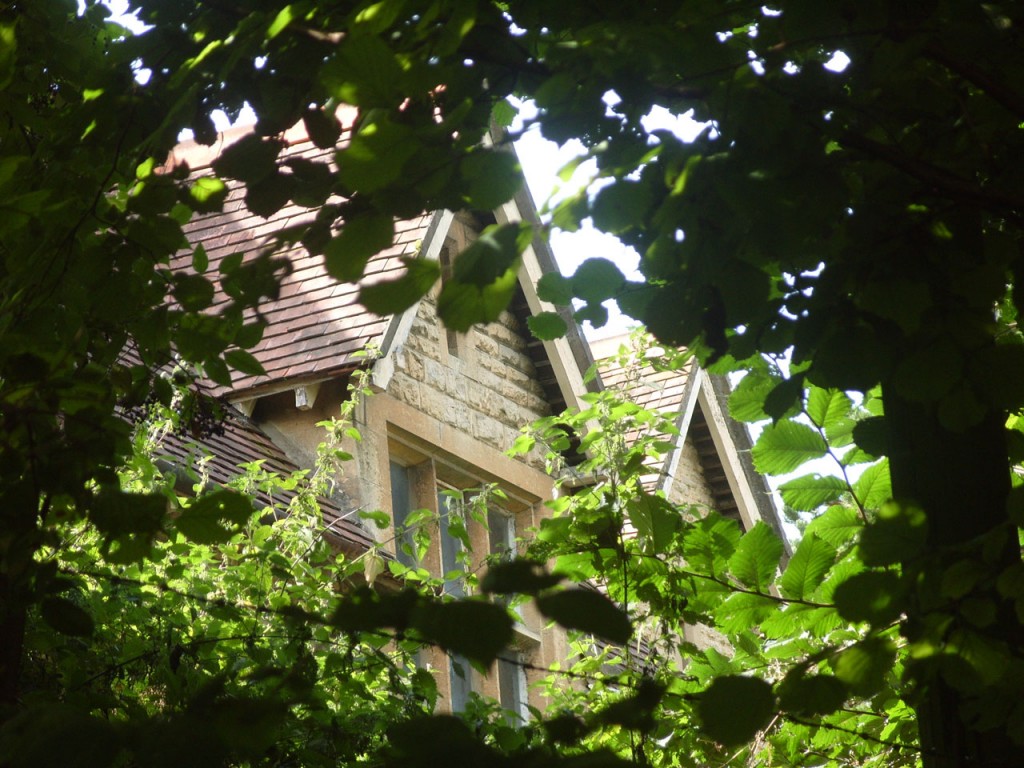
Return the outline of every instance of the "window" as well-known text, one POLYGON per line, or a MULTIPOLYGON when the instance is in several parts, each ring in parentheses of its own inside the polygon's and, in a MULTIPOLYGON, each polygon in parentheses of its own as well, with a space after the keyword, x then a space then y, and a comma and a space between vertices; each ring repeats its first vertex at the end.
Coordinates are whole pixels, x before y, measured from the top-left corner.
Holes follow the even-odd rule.
POLYGON ((450 705, 453 712, 460 712, 465 710, 469 697, 473 690, 472 679, 472 669, 467 659, 460 654, 451 654, 448 659, 450 700, 450 705))
MULTIPOLYGON (((397 560, 405 566, 424 569, 443 579, 443 592, 454 599, 472 594, 473 576, 486 571, 486 561, 510 559, 516 552, 516 512, 530 514, 538 496, 521 494, 494 484, 494 475, 476 474, 463 458, 438 454, 432 447, 394 435, 389 447, 390 494, 397 560), (430 546, 424 550, 424 541, 429 533, 430 546)), ((452 711, 464 711, 473 692, 497 700, 509 713, 510 723, 528 718, 528 681, 523 664, 540 635, 524 625, 529 622, 519 615, 516 646, 507 650, 486 675, 478 674, 464 657, 435 648, 422 648, 416 664, 435 671, 439 691, 452 711)))
POLYGON ((395 549, 397 558, 399 562, 409 567, 415 567, 417 563, 414 531, 407 525, 408 519, 414 508, 410 469, 391 460, 390 465, 391 503, 395 537, 395 549))
POLYGON ((492 506, 488 508, 487 517, 489 537, 489 553, 498 560, 510 560, 516 555, 515 542, 515 521, 513 516, 492 506))
POLYGON ((503 709, 511 713, 510 721, 513 725, 516 721, 526 721, 529 715, 528 708, 527 684, 524 666, 524 659, 522 654, 511 652, 500 655, 496 663, 499 693, 499 701, 503 709))
POLYGON ((445 579, 444 593, 457 597, 466 596, 465 578, 457 575, 449 580, 448 576, 454 572, 461 572, 464 568, 462 558, 465 548, 462 540, 466 537, 466 524, 455 498, 445 488, 439 488, 438 499, 440 534, 441 570, 445 579))

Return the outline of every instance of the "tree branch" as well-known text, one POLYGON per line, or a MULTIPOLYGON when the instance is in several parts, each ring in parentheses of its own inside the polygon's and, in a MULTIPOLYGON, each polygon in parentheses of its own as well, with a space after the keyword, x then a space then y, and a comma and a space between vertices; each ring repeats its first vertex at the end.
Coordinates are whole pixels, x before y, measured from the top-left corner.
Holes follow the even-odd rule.
POLYGON ((925 184, 941 195, 959 200, 968 200, 1016 214, 1024 213, 1024 198, 995 190, 987 190, 978 184, 947 171, 904 154, 895 147, 887 145, 851 131, 844 131, 838 137, 840 144, 884 162, 925 184))
POLYGON ((945 49, 935 41, 930 41, 924 48, 925 56, 967 81, 1005 108, 1020 120, 1024 120, 1024 96, 1007 87, 990 74, 973 63, 960 60, 954 57, 945 49))

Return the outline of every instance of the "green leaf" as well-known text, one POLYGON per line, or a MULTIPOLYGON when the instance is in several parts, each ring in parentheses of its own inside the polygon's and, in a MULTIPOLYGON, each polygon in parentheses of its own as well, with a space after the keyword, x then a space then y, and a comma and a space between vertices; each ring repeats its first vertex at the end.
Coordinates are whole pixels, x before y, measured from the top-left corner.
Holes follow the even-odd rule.
POLYGON ((571 279, 572 291, 578 297, 589 303, 599 303, 614 297, 625 283, 625 279, 618 267, 608 259, 597 257, 586 260, 579 266, 571 279))
POLYGON ((697 710, 708 736, 728 748, 736 747, 752 740, 756 734, 768 724, 775 704, 772 686, 760 679, 741 676, 724 676, 718 678, 699 696, 697 710))
POLYGON ((507 128, 511 126, 519 112, 518 108, 506 99, 501 99, 496 101, 492 109, 492 120, 494 124, 502 128, 507 128))
POLYGON ((795 510, 800 511, 813 511, 826 504, 830 504, 838 500, 848 489, 846 482, 840 478, 832 475, 823 476, 816 473, 802 476, 786 482, 779 486, 779 491, 784 502, 795 510))
POLYGON ((440 276, 440 269, 436 261, 420 258, 402 258, 402 262, 407 268, 407 272, 398 279, 361 287, 359 300, 368 310, 383 316, 394 314, 406 310, 425 295, 440 276))
POLYGON ((875 626, 884 626, 896 620, 903 612, 905 603, 904 596, 905 588, 899 575, 888 571, 866 571, 855 574, 838 585, 835 590, 834 601, 840 614, 845 619, 852 622, 868 622, 875 626))
POLYGON ((805 536, 813 534, 837 548, 842 546, 857 536, 864 527, 864 523, 855 507, 836 505, 831 507, 823 514, 812 521, 805 532, 805 536))
POLYGON ((567 306, 571 304, 573 296, 571 280, 558 272, 548 272, 539 279, 536 286, 538 298, 556 305, 567 306))
POLYGON ((325 149, 334 148, 341 134, 341 126, 336 117, 318 108, 313 108, 303 112, 303 123, 308 136, 318 148, 325 149))
POLYGON ((782 542, 769 526, 759 520, 752 529, 744 534, 729 561, 729 566, 734 576, 743 584, 759 592, 766 592, 773 580, 784 550, 782 542))
POLYGON ((541 563, 521 558, 491 565, 480 583, 481 590, 486 593, 509 594, 517 593, 534 595, 543 590, 555 586, 563 580, 561 576, 547 572, 541 563))
POLYGON ((242 349, 233 349, 225 352, 224 357, 226 363, 233 368, 245 374, 253 376, 261 376, 266 375, 266 371, 257 358, 247 351, 242 349))
POLYGON ((339 233, 327 244, 325 252, 325 266, 330 275, 341 281, 354 282, 363 276, 366 266, 371 257, 391 246, 394 239, 394 220, 389 216, 377 214, 358 216, 346 222, 339 233))
POLYGON ((78 637, 86 637, 91 636, 94 630, 94 621, 87 611, 67 598, 57 597, 46 597, 40 605, 40 612, 43 620, 55 630, 66 635, 78 637))
POLYGON ((856 423, 853 430, 853 436, 855 444, 869 454, 877 457, 887 454, 888 434, 888 428, 883 416, 873 416, 856 423))
POLYGON ((15 68, 17 44, 15 24, 13 20, 9 22, 0 23, 0 91, 8 86, 14 76, 15 68))
POLYGON ((381 189, 401 179, 407 162, 417 155, 421 144, 410 127, 391 122, 381 115, 372 120, 368 119, 361 124, 359 132, 352 137, 348 145, 335 154, 339 179, 352 190, 370 193, 381 189))
POLYGON ((861 535, 859 546, 859 555, 866 565, 882 566, 904 562, 913 558, 925 547, 927 536, 927 517, 920 508, 891 501, 884 504, 879 508, 876 519, 867 525, 861 535))
POLYGON ((491 664, 513 639, 513 621, 504 605, 467 599, 450 602, 422 601, 412 615, 412 625, 423 634, 428 641, 436 643, 448 651, 462 655, 485 666, 491 664))
POLYGON ((764 400, 764 411, 774 422, 797 414, 802 405, 804 389, 804 376, 800 374, 781 381, 767 394, 764 400))
POLYGON ((467 332, 472 325, 497 320, 510 302, 517 288, 520 250, 526 244, 521 237, 529 232, 518 224, 509 224, 489 228, 456 258, 451 277, 446 281, 438 300, 438 314, 450 329, 467 332))
POLYGON ((283 7, 274 18, 267 30, 266 34, 267 40, 272 40, 284 31, 295 18, 296 11, 293 5, 290 4, 283 7))
POLYGON ((205 248, 201 242, 194 248, 192 259, 192 266, 194 271, 200 275, 207 270, 209 263, 208 255, 205 248))
POLYGON ((806 532, 780 580, 780 591, 784 597, 800 600, 808 599, 821 584, 825 575, 834 563, 837 555, 837 549, 812 532, 806 532))
POLYGON ((275 172, 257 181, 249 183, 244 199, 247 207, 250 211, 261 217, 266 219, 271 217, 287 204, 292 194, 292 177, 275 172))
POLYGON ((512 152, 479 148, 466 156, 460 163, 460 169, 463 177, 468 183, 467 192, 463 199, 468 208, 488 211, 493 210, 514 197, 522 185, 522 172, 517 158, 512 152))
POLYGON ((182 272, 173 274, 173 296, 180 306, 187 311, 193 312, 204 310, 212 304, 215 294, 215 289, 212 282, 198 274, 182 272))
POLYGON ((834 389, 825 389, 811 385, 808 392, 806 407, 807 414, 814 424, 827 430, 831 427, 848 418, 852 407, 852 400, 844 392, 834 389))
POLYGON ((806 462, 824 456, 827 452, 827 446, 820 434, 808 425, 792 421, 783 421, 765 427, 754 446, 751 453, 755 466, 759 472, 771 475, 778 475, 794 471, 806 462))
POLYGON ((808 675, 790 673, 778 687, 780 708, 786 711, 810 715, 826 715, 836 711, 844 704, 847 696, 846 687, 840 679, 831 675, 808 675))
POLYGON ((864 509, 877 509, 892 497, 892 493, 888 459, 884 458, 881 461, 867 468, 856 482, 853 489, 855 496, 864 509))
POLYGON ((189 190, 190 203, 194 210, 203 213, 217 212, 221 211, 229 190, 226 184, 220 178, 209 176, 211 177, 200 177, 194 181, 189 190))
POLYGON ((772 598, 744 592, 733 592, 714 609, 714 617, 719 629, 730 635, 734 635, 748 631, 757 626, 770 617, 776 616, 779 612, 779 603, 772 598))
POLYGON ((224 542, 231 538, 253 513, 253 508, 249 498, 235 491, 225 489, 216 491, 193 501, 179 516, 175 521, 176 528, 186 537, 200 544, 214 544, 224 542))
POLYGON ((601 189, 598 193, 592 205, 591 212, 596 228, 614 235, 643 225, 652 201, 651 191, 648 185, 632 181, 619 180, 601 189))
POLYGON ((570 589, 543 595, 536 599, 537 607, 543 615, 555 621, 564 627, 592 634, 620 645, 628 641, 632 633, 632 627, 628 615, 600 593, 587 589, 570 589))
POLYGON ((837 678, 841 681, 855 694, 864 697, 874 694, 883 687, 886 675, 892 670, 895 659, 895 650, 891 642, 882 638, 870 637, 853 645, 839 653, 832 663, 837 678))
POLYGON ((541 312, 527 318, 527 324, 534 337, 543 341, 552 340, 564 336, 568 330, 568 326, 565 320, 558 314, 554 312, 541 312))
POLYGON ((678 510, 662 497, 642 492, 629 504, 629 518, 645 546, 646 551, 654 553, 666 552, 678 531, 682 528, 683 520, 678 510))
POLYGON ((358 516, 362 519, 374 522, 377 528, 384 530, 391 526, 391 518, 388 513, 380 510, 358 510, 358 516))
POLYGON ((391 48, 375 35, 358 32, 352 32, 346 36, 343 42, 333 47, 333 55, 320 70, 320 80, 329 93, 341 103, 365 108, 376 107, 398 108, 403 96, 404 73, 391 48))
POLYGON ((746 422, 754 422, 766 420, 770 418, 764 409, 765 397, 780 383, 778 379, 756 373, 748 373, 740 381, 729 397, 728 403, 730 414, 736 420, 746 422))
POLYGON ((222 151, 212 165, 213 170, 218 176, 239 180, 251 185, 263 180, 276 172, 276 160, 283 146, 278 141, 262 138, 254 134, 248 134, 222 151))
POLYGON ((507 308, 518 286, 518 261, 511 266, 491 284, 481 286, 453 281, 446 282, 438 299, 438 314, 448 328, 466 333, 473 325, 496 321, 507 308))

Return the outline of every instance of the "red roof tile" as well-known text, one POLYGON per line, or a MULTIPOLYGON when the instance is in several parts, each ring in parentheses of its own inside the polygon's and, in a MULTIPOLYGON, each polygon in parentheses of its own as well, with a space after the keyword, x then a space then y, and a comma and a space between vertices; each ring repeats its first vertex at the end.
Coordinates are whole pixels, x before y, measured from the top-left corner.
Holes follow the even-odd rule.
MULTIPOLYGON (((313 256, 298 244, 278 253, 291 261, 292 271, 282 279, 278 298, 262 302, 258 312, 269 323, 259 344, 250 350, 268 372, 265 376, 252 376, 233 371, 232 392, 253 390, 281 380, 320 377, 351 368, 359 362, 358 352, 380 341, 390 319, 372 314, 357 303, 359 284, 339 283, 326 272, 323 256, 313 256)), ((229 301, 216 280, 223 258, 241 252, 244 263, 251 261, 270 245, 275 234, 286 227, 312 221, 316 212, 290 204, 266 220, 248 210, 244 204, 244 189, 236 185, 229 193, 222 212, 198 217, 183 227, 193 249, 203 244, 210 261, 206 273, 218 286, 212 311, 223 309, 229 301)), ((415 256, 428 229, 430 213, 396 222, 395 245, 370 259, 362 283, 367 284, 398 277, 404 269, 398 256, 415 256)), ((283 150, 282 159, 300 157, 324 162, 333 153, 317 148, 307 140, 300 140, 283 150)), ((191 270, 191 250, 177 254, 171 269, 191 270)), ((199 150, 184 148, 176 153, 187 158, 199 150)), ((196 177, 210 174, 207 168, 192 169, 196 177)), ((256 317, 250 310, 247 321, 256 317)))
MULTIPOLYGON (((166 434, 157 450, 157 457, 167 459, 175 468, 186 469, 207 476, 212 484, 223 485, 245 474, 244 465, 260 461, 262 469, 286 478, 300 469, 267 435, 230 405, 223 419, 217 424, 224 430, 196 438, 173 432, 166 434)), ((359 525, 358 521, 347 516, 350 512, 335 500, 319 498, 319 504, 329 538, 349 549, 363 551, 374 543, 373 537, 359 525)), ((297 491, 277 489, 272 494, 263 490, 256 494, 257 502, 278 510, 284 510, 296 497, 297 491)))

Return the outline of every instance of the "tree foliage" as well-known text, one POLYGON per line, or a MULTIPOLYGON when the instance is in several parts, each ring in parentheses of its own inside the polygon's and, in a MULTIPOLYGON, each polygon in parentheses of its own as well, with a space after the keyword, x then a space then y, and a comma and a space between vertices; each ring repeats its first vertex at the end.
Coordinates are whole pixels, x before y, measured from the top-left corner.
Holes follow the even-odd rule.
MULTIPOLYGON (((213 381, 230 383, 231 370, 259 372, 247 349, 260 339, 262 323, 243 321, 245 310, 273 293, 286 262, 267 251, 250 263, 227 259, 219 279, 232 300, 215 314, 202 249, 192 255, 196 273, 173 273, 168 266, 189 216, 218 208, 228 183, 244 184, 248 209, 266 218, 290 201, 323 208, 313 224, 285 235, 324 257, 332 275, 355 280, 367 255, 388 238, 388 220, 434 209, 490 209, 513 197, 515 157, 486 142, 494 121, 508 125, 510 94, 531 97, 546 138, 582 141, 601 183, 551 207, 551 226, 575 230, 586 218, 638 250, 643 281, 627 281, 609 262, 587 261, 572 278, 543 285, 547 300, 582 302, 576 314, 600 324, 609 298, 667 343, 688 345, 703 363, 750 370, 733 403, 740 415, 773 419, 754 455, 766 472, 796 469, 806 457, 833 454, 845 470, 882 455, 888 460, 843 483, 807 475, 786 482, 783 493, 798 512, 840 500, 811 524, 773 599, 763 589, 777 548, 764 533, 738 533, 714 517, 676 529, 657 501, 635 502, 631 511, 657 557, 686 531, 681 555, 709 583, 747 589, 722 601, 765 632, 767 599, 823 601, 860 629, 833 659, 803 648, 806 665, 785 690, 735 677, 742 669, 704 674, 697 719, 726 745, 750 735, 779 702, 812 701, 800 715, 781 707, 786 723, 835 715, 840 695, 890 690, 902 724, 915 712, 925 764, 1018 765, 1021 761, 1020 479, 1023 348, 1015 328, 1020 296, 1024 81, 1020 4, 839 2, 637 4, 380 0, 374 3, 138 0, 135 7, 148 32, 132 36, 110 21, 102 4, 15 2, 0 9, 0 335, 0 523, 0 697, 7 720, 22 707, 26 628, 35 611, 74 637, 96 626, 49 563, 69 553, 71 531, 90 531, 108 562, 129 563, 152 554, 161 534, 174 530, 156 491, 125 491, 116 471, 131 453, 130 429, 117 409, 172 402, 173 387, 152 373, 173 354, 213 381), (259 116, 254 133, 225 153, 206 179, 161 170, 167 153, 187 127, 201 144, 215 143, 214 110, 236 116, 247 103, 259 116), (317 145, 335 150, 334 165, 279 163, 281 132, 301 121, 317 145), (693 143, 643 125, 655 105, 709 124, 693 143), (741 729, 715 726, 722 701, 743 693, 760 705, 741 729), (853 418, 846 391, 864 393, 871 418, 853 418), (336 107, 354 106, 355 121, 343 144, 336 107), (786 353, 793 362, 785 377, 767 361, 786 353), (839 50, 851 61, 847 67, 826 66, 839 50)), ((535 233, 523 224, 495 228, 456 262, 440 314, 455 329, 492 318, 508 298, 519 253, 535 233)), ((244 519, 232 495, 182 505, 180 520, 202 548, 244 519)), ((410 305, 437 279, 437 269, 416 258, 400 280, 363 293, 366 305, 388 313, 410 305)), ((556 317, 541 314, 531 325, 543 337, 562 330, 556 317)), ((484 760, 455 726, 444 731, 450 743, 484 760)), ((901 724, 871 743, 905 743, 901 724)), ((417 742, 414 728, 394 741, 398 752, 417 742)), ((719 612, 707 595, 693 616, 719 612)), ((744 661, 709 659, 712 671, 744 661)), ((200 405, 182 408, 201 422, 200 405)))

